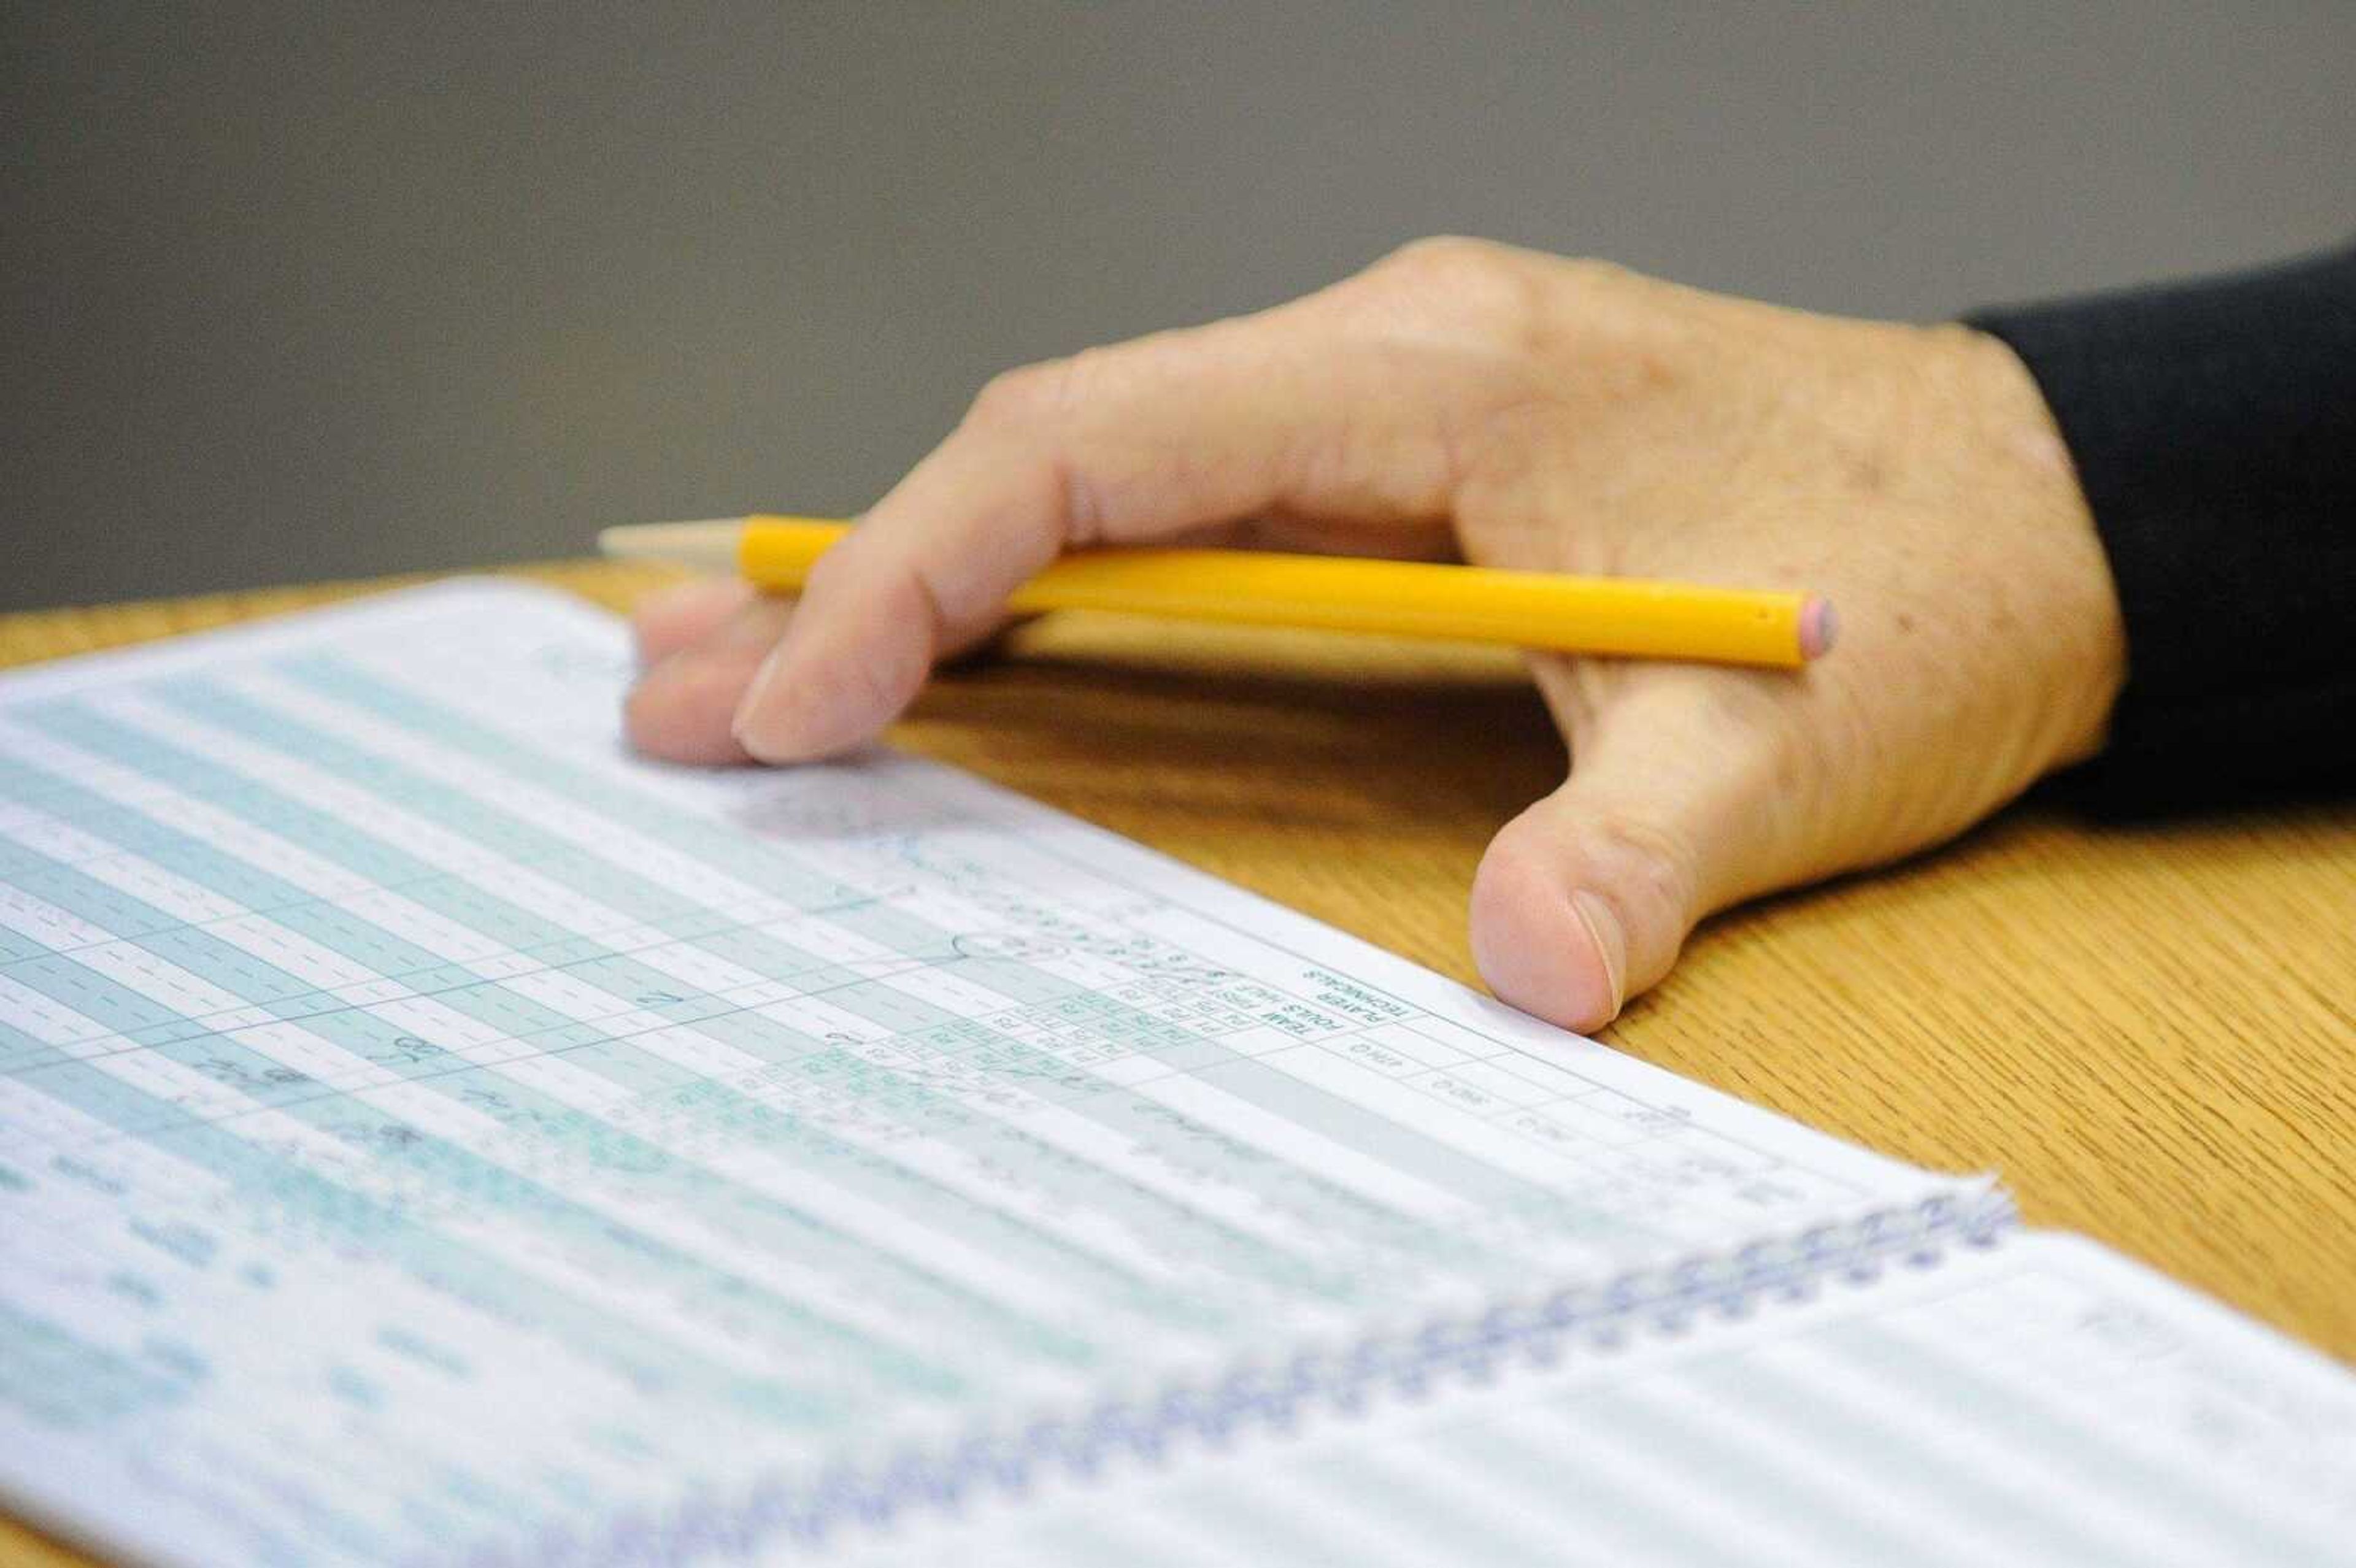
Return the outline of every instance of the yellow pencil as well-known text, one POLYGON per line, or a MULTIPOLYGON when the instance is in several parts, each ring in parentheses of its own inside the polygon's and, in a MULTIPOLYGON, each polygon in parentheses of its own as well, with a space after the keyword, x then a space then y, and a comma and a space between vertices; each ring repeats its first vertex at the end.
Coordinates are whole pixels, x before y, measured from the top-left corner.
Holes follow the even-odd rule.
MULTIPOLYGON (((1059 559, 1010 596, 1013 613, 1084 609, 1168 618, 1445 638, 1582 654, 1785 667, 1797 667, 1830 649, 1837 625, 1829 603, 1815 595, 1416 562, 1237 550, 1122 548, 1080 551, 1059 559)), ((599 543, 608 556, 668 560, 709 571, 737 573, 766 590, 797 591, 819 556, 841 538, 849 525, 807 518, 759 516, 738 519, 626 526, 604 529, 599 543)))

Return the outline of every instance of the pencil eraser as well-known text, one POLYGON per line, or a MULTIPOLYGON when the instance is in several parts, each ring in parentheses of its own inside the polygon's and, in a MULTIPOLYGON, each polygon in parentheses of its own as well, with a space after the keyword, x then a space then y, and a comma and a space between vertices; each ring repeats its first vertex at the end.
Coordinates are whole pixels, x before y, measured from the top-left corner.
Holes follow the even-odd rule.
POLYGON ((1832 603, 1824 598, 1812 596, 1804 603, 1799 619, 1799 645, 1803 658, 1813 660, 1832 649, 1837 636, 1838 621, 1832 603))

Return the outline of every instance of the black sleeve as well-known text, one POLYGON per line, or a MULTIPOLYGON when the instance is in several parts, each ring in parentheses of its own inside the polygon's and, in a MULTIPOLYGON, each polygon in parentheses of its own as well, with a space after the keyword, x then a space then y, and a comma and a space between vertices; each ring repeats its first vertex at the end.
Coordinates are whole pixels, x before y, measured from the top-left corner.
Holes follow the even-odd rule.
POLYGON ((2211 280, 1976 315, 1970 324, 2006 341, 2027 364, 2058 420, 2106 550, 2123 606, 2130 667, 2105 752, 2063 783, 2094 806, 2135 810, 2208 805, 2272 795, 2338 794, 2356 789, 2356 247, 2296 263, 2211 280))

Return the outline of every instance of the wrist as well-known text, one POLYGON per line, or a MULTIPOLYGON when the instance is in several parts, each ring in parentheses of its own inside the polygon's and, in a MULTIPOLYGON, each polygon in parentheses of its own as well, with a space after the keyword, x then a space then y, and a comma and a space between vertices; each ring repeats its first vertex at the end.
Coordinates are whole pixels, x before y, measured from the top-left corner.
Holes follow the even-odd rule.
POLYGON ((2039 574, 2031 601, 2041 607, 2040 624, 2019 628, 2017 635, 2037 639, 2045 699, 2041 728, 2049 741, 2041 772, 2051 772, 2090 760, 2102 751, 2127 669, 2127 646, 2118 590, 2089 503, 2060 425, 2029 368, 2004 340, 1973 327, 1944 328, 1965 357, 1990 498, 2030 529, 2018 570, 2039 574))

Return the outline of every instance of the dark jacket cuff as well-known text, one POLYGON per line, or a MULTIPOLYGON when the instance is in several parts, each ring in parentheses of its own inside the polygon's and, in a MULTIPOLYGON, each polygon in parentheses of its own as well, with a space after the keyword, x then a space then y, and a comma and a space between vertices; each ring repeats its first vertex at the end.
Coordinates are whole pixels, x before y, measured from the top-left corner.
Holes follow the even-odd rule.
POLYGON ((2340 792, 2356 782, 2356 248, 2265 271, 2068 302, 1987 311, 1967 319, 2011 346, 2038 381, 2070 450, 2118 586, 2130 667, 2104 755, 2066 782, 2089 803, 2131 809, 2221 804, 2271 795, 2340 792))

